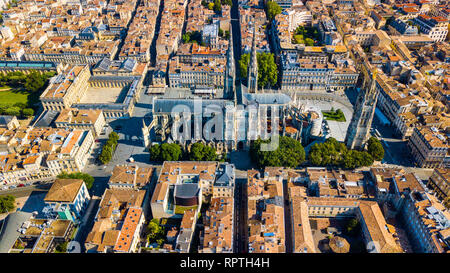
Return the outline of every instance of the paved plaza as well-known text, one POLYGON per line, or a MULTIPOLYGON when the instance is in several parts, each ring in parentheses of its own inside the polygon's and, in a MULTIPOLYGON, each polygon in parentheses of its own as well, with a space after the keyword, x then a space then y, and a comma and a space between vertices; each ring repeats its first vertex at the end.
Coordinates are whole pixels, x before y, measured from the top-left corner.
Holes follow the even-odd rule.
POLYGON ((349 108, 348 106, 336 101, 331 101, 309 100, 300 100, 300 102, 306 105, 310 105, 315 106, 324 111, 329 111, 333 108, 335 110, 339 109, 343 111, 346 121, 344 122, 333 121, 331 120, 326 120, 330 130, 330 137, 334 138, 338 141, 344 141, 346 135, 347 129, 350 123, 353 113, 353 109, 349 108))
POLYGON ((81 100, 80 103, 120 103, 124 100, 128 87, 120 88, 103 88, 89 87, 86 93, 81 100))

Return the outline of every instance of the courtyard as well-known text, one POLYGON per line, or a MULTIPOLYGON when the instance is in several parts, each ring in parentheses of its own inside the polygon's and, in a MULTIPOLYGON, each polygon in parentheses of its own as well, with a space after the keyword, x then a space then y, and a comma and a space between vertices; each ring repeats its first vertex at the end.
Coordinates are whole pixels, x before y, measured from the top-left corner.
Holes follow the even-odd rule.
POLYGON ((345 121, 326 120, 325 121, 329 128, 329 137, 332 137, 341 142, 345 140, 346 133, 351 120, 353 114, 353 110, 347 106, 337 101, 310 100, 300 100, 302 104, 308 105, 312 105, 319 108, 322 112, 329 112, 333 109, 339 109, 342 111, 345 121))
POLYGON ((127 85, 126 87, 120 88, 107 88, 89 87, 86 93, 81 100, 80 103, 121 103, 124 101, 127 91, 129 87, 127 85))
POLYGON ((346 231, 346 225, 350 218, 310 218, 310 223, 314 241, 316 249, 321 253, 333 253, 329 246, 330 238, 338 236, 346 240, 350 246, 349 253, 361 253, 366 252, 364 245, 363 239, 360 230, 353 235, 348 234, 346 231))

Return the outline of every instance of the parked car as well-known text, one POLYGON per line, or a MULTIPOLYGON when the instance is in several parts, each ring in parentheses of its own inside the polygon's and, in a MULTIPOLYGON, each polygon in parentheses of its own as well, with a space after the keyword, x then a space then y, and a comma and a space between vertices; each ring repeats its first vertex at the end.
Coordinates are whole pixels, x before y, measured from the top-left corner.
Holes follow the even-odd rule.
POLYGON ((19 184, 18 187, 25 187, 25 184, 19 184))

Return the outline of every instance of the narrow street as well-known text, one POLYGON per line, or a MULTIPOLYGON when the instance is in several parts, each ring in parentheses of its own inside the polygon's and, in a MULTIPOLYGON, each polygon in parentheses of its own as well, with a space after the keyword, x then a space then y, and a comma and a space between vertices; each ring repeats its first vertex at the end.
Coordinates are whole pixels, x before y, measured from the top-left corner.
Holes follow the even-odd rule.
POLYGON ((248 230, 247 225, 247 182, 246 178, 236 178, 235 193, 235 213, 234 218, 235 224, 234 241, 235 239, 234 246, 234 253, 247 253, 248 242, 247 237, 248 230))
POLYGON ((127 35, 129 27, 134 19, 136 12, 137 8, 140 4, 141 0, 139 0, 137 1, 132 13, 131 18, 126 27, 125 34, 122 38, 121 36, 121 40, 118 46, 118 48, 114 57, 113 58, 114 60, 118 60, 119 56, 120 53, 127 35))
POLYGON ((284 211, 285 234, 285 244, 286 248, 285 252, 287 253, 291 253, 293 252, 292 239, 292 229, 291 216, 291 212, 289 198, 288 192, 287 181, 285 180, 284 179, 283 183, 284 211))
POLYGON ((151 54, 150 61, 150 65, 154 67, 156 64, 156 43, 158 39, 159 35, 161 20, 162 15, 164 8, 164 0, 160 0, 159 12, 158 13, 156 20, 154 37, 153 38, 152 43, 150 47, 150 56, 151 54))

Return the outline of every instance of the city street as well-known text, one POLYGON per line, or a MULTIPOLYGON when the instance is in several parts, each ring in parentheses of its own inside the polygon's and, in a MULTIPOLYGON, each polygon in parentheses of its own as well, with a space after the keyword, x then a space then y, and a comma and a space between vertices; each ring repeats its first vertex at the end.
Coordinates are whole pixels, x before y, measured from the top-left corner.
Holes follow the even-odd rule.
POLYGON ((372 124, 372 128, 378 130, 381 135, 380 141, 385 149, 385 156, 382 162, 383 163, 412 167, 413 165, 410 154, 409 149, 407 146, 407 141, 404 141, 395 136, 394 128, 391 126, 386 126, 381 123, 375 115, 372 124))
POLYGON ((292 232, 291 213, 290 204, 288 192, 287 182, 285 179, 283 182, 283 186, 284 206, 284 213, 285 233, 285 239, 286 253, 291 253, 293 252, 292 239, 292 232))

